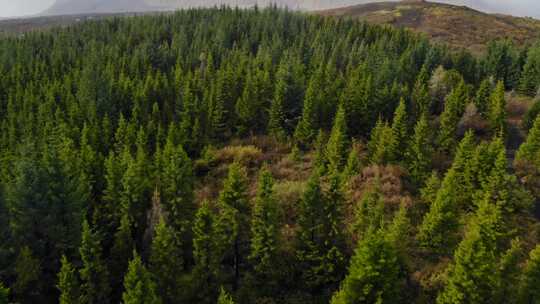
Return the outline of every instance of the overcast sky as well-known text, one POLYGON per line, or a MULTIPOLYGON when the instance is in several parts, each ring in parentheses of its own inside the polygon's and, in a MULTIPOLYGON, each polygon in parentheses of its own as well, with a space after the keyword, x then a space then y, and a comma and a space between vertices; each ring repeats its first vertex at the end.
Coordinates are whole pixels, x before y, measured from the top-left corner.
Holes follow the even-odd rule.
MULTIPOLYGON (((492 12, 502 13, 523 16, 533 16, 540 19, 540 0, 435 0, 437 1, 470 6, 475 8, 492 12)), ((0 17, 19 16, 36 14, 48 8, 55 0, 0 0, 0 17)), ((358 2, 371 2, 366 0, 358 0, 358 2)))

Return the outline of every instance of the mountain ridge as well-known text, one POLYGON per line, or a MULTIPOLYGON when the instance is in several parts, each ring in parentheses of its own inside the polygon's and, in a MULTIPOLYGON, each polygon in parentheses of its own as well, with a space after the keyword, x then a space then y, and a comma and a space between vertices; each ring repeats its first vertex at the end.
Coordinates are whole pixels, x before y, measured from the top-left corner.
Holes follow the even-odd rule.
POLYGON ((397 2, 380 2, 356 5, 333 9, 316 11, 315 13, 325 16, 355 18, 374 24, 387 24, 398 27, 403 27, 421 33, 438 42, 443 42, 457 48, 465 48, 477 53, 484 51, 488 42, 497 39, 507 38, 519 45, 529 44, 540 38, 540 20, 528 17, 518 17, 500 14, 491 14, 465 6, 458 6, 445 3, 431 2, 420 0, 408 0, 397 2))

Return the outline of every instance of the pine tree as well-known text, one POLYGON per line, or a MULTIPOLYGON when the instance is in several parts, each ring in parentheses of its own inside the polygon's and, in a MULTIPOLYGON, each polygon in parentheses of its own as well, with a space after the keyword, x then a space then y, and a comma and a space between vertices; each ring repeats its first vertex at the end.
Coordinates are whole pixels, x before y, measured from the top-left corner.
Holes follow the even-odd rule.
POLYGON ((416 185, 422 185, 423 183, 428 177, 431 170, 432 160, 431 161, 433 150, 431 140, 431 130, 427 118, 423 115, 415 126, 414 135, 409 144, 406 155, 407 161, 406 163, 411 177, 416 185))
POLYGON ((540 167, 540 122, 540 114, 536 119, 533 126, 530 130, 526 140, 520 147, 516 155, 516 160, 521 161, 528 161, 534 163, 538 167, 540 167))
POLYGON ((198 287, 197 289, 201 291, 199 294, 198 301, 206 303, 211 301, 208 299, 214 299, 213 294, 216 289, 217 279, 219 276, 219 265, 221 261, 220 251, 216 231, 217 225, 215 216, 210 209, 206 200, 197 211, 193 227, 193 233, 194 237, 193 242, 195 265, 193 271, 193 284, 198 287))
POLYGON ((340 107, 338 111, 334 120, 334 124, 328 142, 326 150, 326 156, 329 162, 330 171, 341 171, 341 170, 345 163, 348 151, 349 143, 347 132, 347 125, 344 107, 340 107))
POLYGON ((79 284, 78 279, 75 268, 73 266, 68 260, 66 256, 64 255, 61 260, 61 268, 58 274, 58 283, 57 287, 60 292, 60 296, 59 301, 60 304, 73 304, 78 303, 79 299, 79 284))
POLYGON ((370 152, 370 162, 373 164, 386 164, 394 161, 396 156, 398 152, 397 147, 397 142, 392 129, 387 122, 383 123, 382 121, 379 121, 376 126, 374 130, 372 131, 371 138, 368 144, 368 149, 370 152))
POLYGON ((443 290, 437 297, 437 303, 492 303, 495 301, 497 289, 497 279, 493 272, 496 267, 496 262, 497 242, 500 235, 502 218, 500 209, 492 205, 487 197, 480 206, 473 221, 468 230, 464 239, 459 245, 455 253, 453 262, 449 267, 447 282, 443 290))
POLYGON ((340 238, 341 212, 341 195, 339 192, 338 172, 333 174, 332 180, 329 193, 325 195, 322 190, 320 178, 318 173, 315 171, 309 181, 300 203, 299 218, 299 230, 297 238, 297 258, 303 270, 302 275, 304 285, 311 290, 318 290, 327 284, 333 284, 341 279, 343 256, 340 238))
POLYGON ((394 147, 391 148, 394 152, 394 155, 392 155, 392 159, 397 161, 400 155, 403 155, 403 151, 406 151, 408 135, 408 120, 405 101, 402 97, 394 115, 392 126, 392 136, 394 140, 394 147))
POLYGON ((32 299, 27 297, 29 296, 30 290, 40 289, 40 282, 43 272, 40 259, 36 257, 28 246, 24 246, 20 251, 15 261, 14 267, 16 278, 15 282, 13 285, 13 291, 17 298, 26 299, 32 299))
MULTIPOLYGON (((273 189, 274 182, 270 172, 264 167, 259 174, 259 180, 258 189, 252 216, 251 227, 251 252, 249 258, 254 268, 256 273, 262 277, 267 279, 271 278, 276 262, 277 257, 278 233, 278 228, 276 202, 273 189)), ((266 284, 270 283, 265 280, 266 284)))
POLYGON ((402 303, 401 294, 404 287, 404 274, 402 264, 394 247, 386 241, 381 232, 376 232, 371 230, 359 243, 351 260, 348 275, 342 283, 340 290, 334 295, 331 301, 332 304, 382 303, 402 303))
POLYGON ((465 169, 467 167, 473 152, 474 144, 474 137, 472 133, 468 132, 460 144, 459 148, 451 168, 446 175, 438 192, 435 199, 432 203, 419 228, 417 237, 422 245, 435 251, 442 252, 448 251, 452 247, 454 240, 454 234, 458 226, 457 217, 460 205, 466 205, 471 203, 469 198, 472 194, 467 191, 468 187, 467 180, 464 176, 465 169))
POLYGON ((120 296, 119 290, 121 290, 124 275, 127 269, 129 260, 131 260, 133 251, 135 247, 131 227, 128 215, 123 215, 120 224, 114 236, 114 242, 110 252, 110 261, 109 265, 111 281, 111 288, 114 293, 115 298, 120 296))
POLYGON ((490 104, 491 88, 491 83, 489 79, 484 79, 481 83, 476 94, 474 101, 474 103, 478 111, 483 117, 487 117, 488 115, 488 109, 490 104))
POLYGON ((179 293, 182 289, 182 286, 179 286, 180 281, 180 277, 183 271, 184 266, 182 252, 179 248, 175 230, 167 225, 162 217, 155 229, 155 234, 152 241, 150 256, 150 268, 156 280, 157 285, 157 289, 162 296, 165 303, 172 303, 179 298, 179 293))
POLYGON ((506 129, 506 119, 507 115, 506 110, 506 102, 504 94, 505 89, 503 81, 499 81, 495 89, 490 98, 489 110, 489 114, 488 116, 492 132, 498 136, 504 136, 506 129))
POLYGON ((83 224, 81 246, 79 250, 82 262, 82 267, 79 271, 81 282, 80 298, 79 302, 84 304, 105 303, 109 303, 109 290, 108 271, 102 259, 102 251, 100 241, 97 235, 90 227, 86 220, 83 224))
POLYGON ((235 303, 232 298, 225 290, 223 287, 221 287, 219 297, 217 301, 217 304, 233 304, 235 303))
POLYGON ((534 47, 529 48, 526 61, 522 71, 519 86, 519 91, 523 94, 530 96, 534 96, 537 92, 540 85, 540 77, 538 76, 540 73, 540 45, 536 44, 534 47))
POLYGON ((380 192, 380 181, 377 180, 373 188, 366 192, 358 203, 356 208, 354 211, 354 221, 351 226, 352 233, 359 239, 362 239, 367 232, 371 230, 376 230, 382 228, 384 223, 384 218, 385 204, 383 195, 380 192))
POLYGON ((402 202, 398 211, 396 212, 392 221, 388 227, 385 236, 386 240, 395 247, 402 256, 405 256, 409 248, 410 242, 410 236, 412 229, 411 223, 408 217, 408 208, 404 202, 402 202))
POLYGON ((0 282, 0 304, 8 304, 9 302, 9 295, 10 291, 9 288, 4 287, 3 283, 0 282))
POLYGON ((445 108, 440 119, 440 129, 437 140, 441 150, 449 153, 452 152, 456 144, 456 135, 459 122, 465 110, 468 97, 465 83, 462 80, 458 85, 447 97, 445 101, 445 108))
POLYGON ((430 114, 432 104, 431 99, 429 92, 429 72, 427 66, 423 65, 421 70, 417 77, 412 93, 412 100, 414 107, 413 116, 417 118, 430 114))
POLYGON ((130 261, 127 272, 124 279, 124 291, 122 298, 124 304, 159 304, 161 301, 157 293, 156 286, 152 279, 151 274, 143 264, 139 255, 134 251, 134 258, 130 261))
POLYGON ((234 239, 232 258, 232 265, 234 273, 234 282, 235 286, 239 283, 241 269, 249 247, 250 215, 250 209, 247 192, 247 180, 245 168, 237 163, 233 163, 229 168, 228 176, 224 183, 224 187, 219 196, 219 203, 223 210, 227 211, 230 207, 234 213, 236 218, 228 220, 234 220, 238 226, 237 234, 234 239))
POLYGON ((518 239, 511 240, 511 246, 500 258, 498 263, 497 282, 497 293, 496 297, 498 303, 518 303, 518 291, 515 286, 519 286, 519 280, 521 272, 520 266, 522 251, 523 253, 523 243, 518 239))
POLYGON ((538 245, 530 252, 528 261, 523 272, 521 285, 520 288, 520 297, 521 303, 540 303, 540 291, 538 287, 540 283, 540 245, 538 245))
POLYGON ((360 160, 359 151, 353 146, 349 153, 345 167, 343 171, 342 178, 345 181, 350 180, 348 179, 360 173, 362 169, 362 161, 360 160))
POLYGON ((187 260, 191 251, 192 237, 190 229, 196 210, 194 198, 194 175, 191 161, 186 153, 180 145, 176 146, 169 138, 161 154, 161 162, 163 166, 160 177, 162 200, 165 213, 166 211, 168 223, 175 233, 175 242, 180 255, 187 260))
POLYGON ((302 116, 299 123, 297 125, 294 135, 296 141, 304 148, 309 147, 316 135, 316 131, 319 127, 318 122, 318 114, 317 110, 321 94, 321 79, 320 73, 315 73, 312 77, 307 88, 304 100, 303 107, 302 116))

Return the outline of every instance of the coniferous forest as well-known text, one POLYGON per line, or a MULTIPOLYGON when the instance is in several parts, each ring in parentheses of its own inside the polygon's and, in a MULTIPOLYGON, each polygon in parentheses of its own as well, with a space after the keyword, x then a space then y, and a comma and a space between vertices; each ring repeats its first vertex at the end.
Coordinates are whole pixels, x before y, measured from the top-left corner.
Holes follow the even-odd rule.
POLYGON ((0 37, 0 303, 166 304, 173 303, 320 303, 343 304, 370 303, 540 303, 540 93, 540 45, 518 46, 505 40, 493 41, 482 57, 436 44, 407 30, 370 25, 347 19, 321 17, 274 8, 243 10, 223 7, 180 11, 161 15, 110 18, 47 31, 0 37))

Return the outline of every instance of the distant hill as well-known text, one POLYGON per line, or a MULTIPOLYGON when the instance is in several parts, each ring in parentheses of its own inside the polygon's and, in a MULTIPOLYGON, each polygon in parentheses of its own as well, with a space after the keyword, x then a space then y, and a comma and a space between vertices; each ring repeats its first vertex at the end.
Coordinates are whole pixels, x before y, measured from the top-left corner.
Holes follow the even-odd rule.
POLYGON ((321 11, 316 12, 322 15, 357 18, 370 23, 383 24, 389 24, 400 27, 405 27, 420 32, 437 41, 444 42, 456 47, 463 47, 477 53, 483 51, 490 40, 507 37, 519 44, 524 44, 540 38, 540 20, 502 15, 488 14, 464 6, 460 6, 416 0, 406 0, 408 1, 371 3, 321 11))
POLYGON ((194 7, 206 7, 220 5, 225 5, 243 7, 250 7, 256 5, 261 6, 267 6, 273 4, 291 9, 312 10, 333 8, 338 7, 361 3, 367 3, 371 0, 57 0, 54 5, 40 15, 90 14, 100 13, 136 12, 145 11, 165 10, 194 7))

